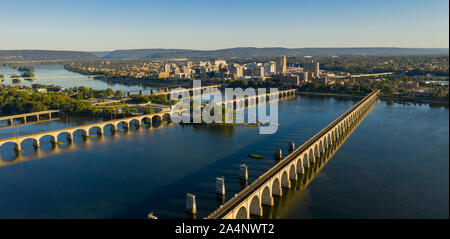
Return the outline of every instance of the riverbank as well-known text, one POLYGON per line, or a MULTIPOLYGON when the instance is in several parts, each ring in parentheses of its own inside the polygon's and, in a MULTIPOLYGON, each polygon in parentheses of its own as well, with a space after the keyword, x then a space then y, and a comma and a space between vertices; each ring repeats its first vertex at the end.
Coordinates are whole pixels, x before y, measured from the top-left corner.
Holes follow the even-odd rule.
MULTIPOLYGON (((420 103, 431 104, 445 106, 449 107, 449 102, 447 101, 441 101, 426 99, 417 98, 403 97, 396 97, 379 95, 379 99, 386 101, 396 101, 403 102, 420 103)), ((362 98, 365 96, 363 95, 356 95, 348 94, 336 93, 314 92, 310 92, 300 91, 296 93, 300 95, 321 96, 334 96, 339 97, 358 98, 362 98)))

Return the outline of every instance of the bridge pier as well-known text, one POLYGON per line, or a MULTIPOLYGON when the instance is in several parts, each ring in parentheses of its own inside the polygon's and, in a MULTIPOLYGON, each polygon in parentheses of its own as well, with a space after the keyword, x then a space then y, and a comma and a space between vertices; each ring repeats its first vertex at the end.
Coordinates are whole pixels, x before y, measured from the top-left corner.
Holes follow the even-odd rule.
POLYGON ((17 152, 20 152, 21 150, 21 142, 16 142, 14 146, 14 150, 17 152))
POLYGON ((110 127, 111 134, 113 134, 117 132, 117 126, 114 124, 112 124, 112 127, 110 127))
POLYGON ((263 216, 263 212, 261 203, 259 202, 259 198, 255 197, 251 200, 249 211, 250 211, 250 215, 253 215, 261 217, 263 216))
POLYGON ((275 196, 281 197, 282 195, 282 188, 280 183, 277 179, 277 181, 273 183, 272 190, 272 195, 275 196))
POLYGON ((52 136, 50 141, 53 146, 56 146, 58 144, 58 140, 56 136, 52 136))
POLYGON ((216 180, 216 194, 219 195, 225 195, 225 189, 224 178, 223 176, 221 177, 217 177, 216 180))
POLYGON ((282 156, 282 150, 279 148, 277 148, 275 152, 275 159, 277 160, 281 160, 282 156))
POLYGON ((73 133, 70 133, 70 131, 66 138, 68 143, 71 143, 73 140, 73 133))
POLYGON ((196 204, 195 195, 188 193, 186 195, 186 211, 187 213, 192 215, 196 214, 196 204))
POLYGON ((97 132, 97 133, 99 137, 103 135, 104 133, 104 131, 102 127, 98 127, 97 132))
POLYGON ((240 179, 242 179, 247 180, 248 178, 248 174, 247 165, 245 164, 241 164, 240 167, 240 179))
POLYGON ((261 195, 261 204, 267 206, 274 206, 274 199, 270 192, 270 190, 267 186, 263 191, 261 195))
POLYGON ((40 147, 40 141, 36 139, 33 140, 33 145, 35 149, 41 148, 40 147))
POLYGON ((295 147, 295 143, 292 141, 291 140, 288 144, 289 150, 290 152, 294 151, 295 147))
POLYGON ((311 167, 310 166, 310 159, 309 159, 311 156, 307 154, 306 154, 303 161, 303 166, 307 168, 311 167))
POLYGON ((8 121, 7 119, 8 125, 9 126, 13 126, 13 119, 9 119, 8 121))
POLYGON ((300 162, 297 167, 297 174, 304 174, 305 170, 304 165, 303 167, 303 162, 300 162))

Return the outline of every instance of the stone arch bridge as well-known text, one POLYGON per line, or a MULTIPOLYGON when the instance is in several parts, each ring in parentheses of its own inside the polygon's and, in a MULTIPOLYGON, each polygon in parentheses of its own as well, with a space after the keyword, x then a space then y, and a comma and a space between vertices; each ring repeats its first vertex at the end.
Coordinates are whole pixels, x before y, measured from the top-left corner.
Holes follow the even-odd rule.
POLYGON ((291 181, 297 180, 298 174, 304 174, 305 170, 321 156, 331 149, 338 141, 343 140, 345 136, 352 132, 370 111, 377 100, 378 90, 368 95, 327 126, 314 136, 262 175, 251 184, 236 195, 208 216, 207 219, 243 219, 250 218, 250 214, 258 216, 262 216, 262 205, 273 206, 274 203, 273 196, 282 196, 282 188, 291 188, 291 181))
POLYGON ((170 120, 170 111, 164 111, 162 112, 136 116, 101 122, 61 129, 49 131, 33 134, 27 135, 6 139, 0 139, 0 147, 6 144, 13 144, 16 151, 20 151, 22 147, 22 143, 29 140, 33 141, 33 145, 37 148, 40 147, 41 140, 45 137, 50 137, 50 142, 54 144, 58 144, 58 140, 63 134, 70 142, 76 133, 80 133, 82 137, 88 137, 93 128, 95 133, 98 135, 102 135, 104 131, 108 129, 115 133, 118 130, 120 126, 125 129, 129 128, 131 125, 140 126, 143 124, 151 124, 152 122, 159 121, 170 120))

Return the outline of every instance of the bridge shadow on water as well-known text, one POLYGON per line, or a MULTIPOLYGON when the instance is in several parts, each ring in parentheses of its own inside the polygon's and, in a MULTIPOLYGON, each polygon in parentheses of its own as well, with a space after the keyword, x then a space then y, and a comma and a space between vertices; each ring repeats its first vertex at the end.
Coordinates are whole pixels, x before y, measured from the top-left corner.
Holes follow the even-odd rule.
MULTIPOLYGON (((147 198, 137 203, 126 204, 122 204, 122 211, 113 216, 113 218, 145 218, 148 213, 152 212, 159 218, 186 218, 190 219, 203 218, 207 216, 260 176, 277 163, 276 159, 269 159, 259 160, 253 159, 245 161, 249 169, 249 180, 242 181, 239 177, 239 167, 243 160, 242 155, 252 151, 250 150, 268 139, 261 139, 246 147, 203 168, 172 183, 163 186, 148 195, 147 198), (185 212, 186 193, 193 193, 196 197, 197 215, 191 215, 185 212), (221 196, 215 194, 216 185, 214 179, 219 176, 225 176, 226 196, 221 196)), ((313 179, 320 175, 320 172, 347 138, 351 134, 361 121, 360 121, 352 129, 325 151, 325 153, 307 168, 302 176, 299 173, 297 181, 291 181, 291 188, 287 189, 283 188, 282 197, 278 197, 274 196, 274 207, 263 206, 263 216, 259 217, 251 216, 251 218, 278 218, 280 211, 288 207, 293 203, 305 203, 297 201, 299 192, 304 192, 313 179)))

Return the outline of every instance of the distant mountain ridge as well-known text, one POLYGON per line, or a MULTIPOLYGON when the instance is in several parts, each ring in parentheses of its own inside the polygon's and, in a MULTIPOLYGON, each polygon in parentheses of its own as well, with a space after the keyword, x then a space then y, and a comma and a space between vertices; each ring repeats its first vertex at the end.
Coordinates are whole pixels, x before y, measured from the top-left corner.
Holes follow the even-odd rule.
POLYGON ((390 48, 386 47, 374 48, 284 48, 278 47, 266 48, 244 47, 239 47, 235 48, 212 50, 200 50, 178 49, 147 49, 117 50, 103 57, 109 59, 135 59, 158 58, 222 58, 237 57, 241 58, 246 57, 272 57, 284 55, 289 56, 342 56, 346 55, 353 56, 359 55, 376 56, 394 56, 417 55, 449 55, 449 48, 390 48))
POLYGON ((267 48, 245 47, 234 48, 211 50, 173 49, 164 49, 160 48, 150 49, 138 49, 105 51, 94 51, 90 52, 76 51, 31 50, 0 50, 0 61, 28 61, 73 60, 90 60, 113 59, 155 59, 159 58, 163 59, 178 58, 203 59, 208 58, 212 59, 238 57, 238 58, 257 57, 275 57, 283 55, 290 56, 387 56, 429 55, 449 55, 449 48, 399 48, 389 47, 367 48, 291 48, 273 47, 267 48))
POLYGON ((101 59, 95 55, 91 53, 80 51, 64 51, 42 50, 0 50, 0 61, 44 61, 67 60, 96 60, 101 59))

